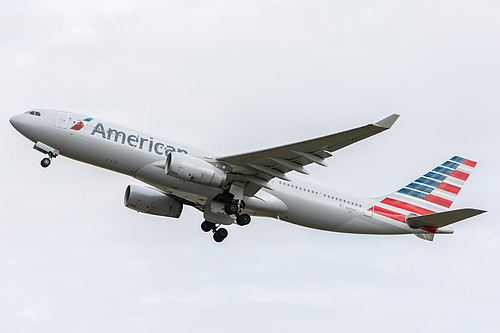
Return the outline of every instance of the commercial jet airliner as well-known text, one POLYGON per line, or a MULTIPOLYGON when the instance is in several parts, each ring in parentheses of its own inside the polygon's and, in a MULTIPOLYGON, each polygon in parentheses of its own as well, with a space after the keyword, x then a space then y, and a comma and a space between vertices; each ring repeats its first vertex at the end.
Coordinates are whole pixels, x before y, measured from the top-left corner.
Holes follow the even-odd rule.
POLYGON ((394 193, 376 198, 365 198, 322 187, 315 182, 305 181, 289 175, 291 171, 308 175, 305 166, 312 164, 327 166, 325 159, 332 156, 332 152, 389 129, 400 115, 394 114, 376 123, 329 135, 286 145, 237 155, 216 156, 176 142, 127 128, 86 115, 54 110, 34 109, 10 118, 11 124, 23 135, 34 143, 34 149, 46 155, 41 162, 42 167, 48 167, 53 159, 61 155, 96 166, 134 177, 147 185, 130 185, 125 189, 124 206, 139 212, 178 219, 184 206, 192 206, 203 213, 202 231, 213 233, 213 240, 221 243, 229 233, 223 226, 235 224, 242 226, 249 224, 252 216, 269 217, 320 230, 362 234, 413 234, 431 242, 436 234, 451 234, 454 230, 448 225, 486 212, 478 209, 449 209, 460 190, 476 165, 474 161, 458 156, 453 157, 394 193))

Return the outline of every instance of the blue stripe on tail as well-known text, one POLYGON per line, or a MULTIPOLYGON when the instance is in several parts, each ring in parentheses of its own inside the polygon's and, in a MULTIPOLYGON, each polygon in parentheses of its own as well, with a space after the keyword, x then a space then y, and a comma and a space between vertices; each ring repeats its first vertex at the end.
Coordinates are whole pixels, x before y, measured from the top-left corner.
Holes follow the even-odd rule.
POLYGON ((422 177, 421 177, 414 182, 416 182, 428 185, 433 187, 437 187, 442 182, 434 181, 434 180, 422 177))
POLYGON ((415 191, 410 189, 404 188, 400 190, 399 189, 398 193, 401 193, 412 196, 417 198, 424 199, 427 197, 427 194, 415 191))
POLYGON ((446 176, 441 175, 433 172, 428 172, 428 173, 424 175, 426 177, 442 181, 442 180, 446 179, 446 176))

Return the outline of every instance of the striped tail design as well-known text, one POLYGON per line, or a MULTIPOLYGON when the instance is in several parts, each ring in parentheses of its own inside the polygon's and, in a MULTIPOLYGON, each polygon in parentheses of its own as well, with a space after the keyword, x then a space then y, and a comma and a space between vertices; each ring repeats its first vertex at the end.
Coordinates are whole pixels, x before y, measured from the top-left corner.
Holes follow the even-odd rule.
MULTIPOLYGON (((373 208, 373 213, 387 217, 405 223, 407 215, 427 215, 447 211, 450 207, 471 173, 477 163, 473 161, 457 156, 452 157, 452 158, 398 191, 389 195, 378 202, 373 208)), ((431 227, 427 227, 422 229, 431 232, 435 232, 437 228, 431 227)))

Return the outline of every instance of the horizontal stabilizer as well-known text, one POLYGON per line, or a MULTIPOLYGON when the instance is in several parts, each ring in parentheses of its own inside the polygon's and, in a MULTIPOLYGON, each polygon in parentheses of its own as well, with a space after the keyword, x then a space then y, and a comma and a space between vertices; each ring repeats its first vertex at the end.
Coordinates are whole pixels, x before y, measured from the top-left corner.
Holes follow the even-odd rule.
POLYGON ((410 225, 421 228, 422 227, 434 227, 438 228, 443 227, 448 225, 486 212, 486 211, 475 209, 466 208, 468 209, 461 209, 431 214, 419 216, 412 217, 408 217, 407 220, 408 225, 410 225))

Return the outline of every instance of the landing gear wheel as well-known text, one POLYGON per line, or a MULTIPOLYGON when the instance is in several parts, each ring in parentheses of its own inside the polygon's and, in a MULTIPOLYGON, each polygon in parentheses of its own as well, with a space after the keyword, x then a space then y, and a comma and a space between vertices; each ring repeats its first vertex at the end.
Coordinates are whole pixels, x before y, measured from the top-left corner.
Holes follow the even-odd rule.
POLYGON ((51 163, 51 160, 49 158, 45 158, 41 160, 41 165, 43 168, 47 168, 51 163))
POLYGON ((237 216, 236 221, 238 225, 243 226, 248 225, 250 223, 251 219, 250 215, 246 214, 242 214, 237 216))
POLYGON ((229 215, 236 214, 239 212, 240 208, 238 203, 234 201, 227 203, 224 208, 225 213, 229 215))
POLYGON ((214 232, 213 239, 217 242, 222 242, 228 235, 228 233, 226 229, 224 228, 219 228, 214 232))
POLYGON ((205 232, 208 232, 216 229, 216 227, 214 223, 208 221, 204 221, 201 225, 201 229, 205 232))

